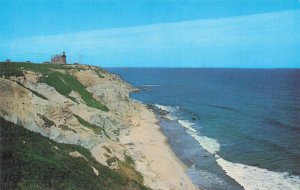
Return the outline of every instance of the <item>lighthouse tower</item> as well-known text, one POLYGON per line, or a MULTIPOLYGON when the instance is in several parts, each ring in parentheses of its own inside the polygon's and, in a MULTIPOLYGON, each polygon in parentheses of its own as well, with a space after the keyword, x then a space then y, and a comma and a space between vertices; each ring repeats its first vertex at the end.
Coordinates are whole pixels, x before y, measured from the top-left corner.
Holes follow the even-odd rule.
POLYGON ((61 58, 62 56, 62 60, 63 64, 64 64, 68 63, 66 61, 66 54, 67 53, 63 52, 61 58))

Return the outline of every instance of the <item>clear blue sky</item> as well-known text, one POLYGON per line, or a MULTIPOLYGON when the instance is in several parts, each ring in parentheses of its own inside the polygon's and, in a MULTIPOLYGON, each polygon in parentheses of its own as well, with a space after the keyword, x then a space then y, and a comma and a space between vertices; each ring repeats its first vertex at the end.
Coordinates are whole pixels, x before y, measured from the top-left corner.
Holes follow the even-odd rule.
POLYGON ((81 59, 84 63, 102 66, 138 66, 181 67, 300 67, 300 2, 296 0, 178 0, 108 0, 104 1, 88 0, 0 0, 0 61, 9 58, 19 61, 23 60, 42 61, 48 60, 51 54, 66 51, 68 56, 68 61, 78 62, 81 54, 81 59))

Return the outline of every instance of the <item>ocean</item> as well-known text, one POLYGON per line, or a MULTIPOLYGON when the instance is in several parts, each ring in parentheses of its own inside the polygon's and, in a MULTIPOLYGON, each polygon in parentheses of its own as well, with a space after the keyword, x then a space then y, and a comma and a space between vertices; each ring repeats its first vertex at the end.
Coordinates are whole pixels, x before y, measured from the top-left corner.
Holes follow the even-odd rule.
POLYGON ((157 114, 163 132, 168 138, 170 144, 175 153, 189 168, 187 172, 195 184, 204 189, 300 189, 300 69, 220 69, 198 68, 108 68, 108 70, 119 75, 125 80, 142 90, 129 95, 134 99, 150 105, 157 114))

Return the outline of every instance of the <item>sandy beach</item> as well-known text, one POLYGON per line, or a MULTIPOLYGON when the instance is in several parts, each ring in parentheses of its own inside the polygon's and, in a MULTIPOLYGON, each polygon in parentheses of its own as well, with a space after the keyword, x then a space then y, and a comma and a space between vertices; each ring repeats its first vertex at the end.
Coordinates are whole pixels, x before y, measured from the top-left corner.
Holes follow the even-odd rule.
POLYGON ((128 135, 120 139, 122 143, 130 147, 131 152, 134 156, 137 170, 141 172, 144 177, 145 184, 151 188, 156 189, 170 189, 174 190, 185 189, 191 190, 198 189, 189 178, 186 173, 187 168, 176 156, 167 142, 167 138, 163 134, 154 113, 141 104, 137 104, 137 114, 131 118, 132 127, 131 127, 128 135))

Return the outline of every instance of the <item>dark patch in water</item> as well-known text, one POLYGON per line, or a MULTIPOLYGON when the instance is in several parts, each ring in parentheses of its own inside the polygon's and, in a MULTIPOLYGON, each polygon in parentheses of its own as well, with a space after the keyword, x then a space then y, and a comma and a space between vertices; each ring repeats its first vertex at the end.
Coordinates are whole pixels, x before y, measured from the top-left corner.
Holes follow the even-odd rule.
POLYGON ((268 124, 276 127, 287 129, 295 131, 298 133, 300 132, 300 128, 298 128, 298 127, 287 124, 284 123, 274 119, 270 118, 265 118, 263 121, 268 124))
POLYGON ((288 107, 284 108, 285 110, 290 111, 296 111, 300 112, 300 108, 296 107, 288 107))
POLYGON ((219 108, 220 109, 227 110, 235 112, 242 113, 240 111, 234 108, 229 107, 225 106, 214 105, 206 104, 201 104, 209 107, 219 108))

